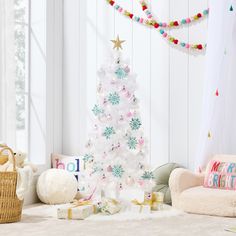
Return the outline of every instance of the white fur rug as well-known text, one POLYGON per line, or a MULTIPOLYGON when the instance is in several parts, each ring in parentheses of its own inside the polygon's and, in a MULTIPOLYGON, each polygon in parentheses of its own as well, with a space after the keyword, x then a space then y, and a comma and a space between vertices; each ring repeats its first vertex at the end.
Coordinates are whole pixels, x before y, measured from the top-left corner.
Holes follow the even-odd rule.
POLYGON ((153 219, 162 218, 180 215, 184 213, 183 212, 175 209, 167 205, 164 205, 164 209, 161 211, 156 211, 149 214, 147 213, 133 213, 129 211, 125 211, 112 215, 108 215, 98 214, 92 215, 85 220, 92 221, 118 221, 137 220, 142 220, 153 219))
POLYGON ((33 205, 24 209, 21 223, 5 224, 0 225, 0 235, 19 236, 43 236, 47 235, 54 236, 146 236, 150 235, 167 236, 227 236, 234 235, 233 233, 227 232, 224 229, 229 226, 230 227, 236 226, 236 218, 227 218, 207 216, 199 215, 195 215, 177 212, 171 210, 167 215, 163 215, 155 216, 155 218, 150 218, 131 220, 132 218, 130 215, 130 220, 120 221, 118 219, 104 218, 104 222, 98 222, 97 219, 88 218, 88 220, 81 221, 75 220, 59 220, 55 217, 56 207, 39 204, 37 205, 33 205))

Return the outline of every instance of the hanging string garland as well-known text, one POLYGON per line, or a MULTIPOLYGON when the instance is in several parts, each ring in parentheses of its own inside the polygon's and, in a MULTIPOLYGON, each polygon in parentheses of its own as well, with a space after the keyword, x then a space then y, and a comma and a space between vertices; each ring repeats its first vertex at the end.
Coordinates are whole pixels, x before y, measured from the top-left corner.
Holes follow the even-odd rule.
MULTIPOLYGON (((156 28, 160 27, 165 28, 171 28, 178 27, 183 25, 190 24, 199 20, 203 18, 204 17, 208 16, 209 12, 209 9, 205 9, 202 13, 198 13, 193 16, 186 18, 185 18, 181 20, 173 20, 168 23, 165 22, 155 21, 155 23, 154 27, 156 28)), ((145 13, 147 15, 148 19, 153 19, 153 15, 152 14, 148 8, 148 6, 145 0, 141 0, 140 3, 142 7, 142 9, 145 13)))
POLYGON ((114 7, 115 10, 127 17, 139 23, 157 29, 160 34, 171 43, 175 45, 178 45, 184 48, 198 50, 202 50, 206 48, 206 44, 192 44, 181 41, 174 37, 166 33, 164 29, 162 28, 170 28, 177 27, 181 25, 184 25, 192 23, 194 21, 200 20, 203 16, 207 16, 209 12, 209 10, 208 9, 203 11, 203 13, 199 13, 192 17, 184 19, 180 21, 176 20, 168 23, 163 22, 159 22, 154 19, 152 14, 145 1, 143 0, 139 2, 142 6, 143 11, 145 12, 148 18, 149 19, 145 19, 141 17, 135 15, 124 9, 120 6, 113 0, 106 0, 110 5, 114 7))
MULTIPOLYGON (((205 45, 199 44, 191 44, 183 42, 182 42, 176 38, 172 37, 172 36, 167 34, 164 30, 165 29, 160 28, 159 31, 159 33, 171 43, 176 44, 174 45, 179 45, 185 48, 190 49, 188 48, 194 49, 201 50, 206 48, 206 43, 205 45)), ((153 16, 145 1, 146 0, 141 0, 140 3, 143 6, 141 7, 145 6, 144 10, 143 10, 149 19, 150 18, 152 21, 152 26, 157 29, 157 28, 162 27, 159 25, 163 23, 159 22, 159 24, 153 17, 153 16)), ((198 13, 198 14, 192 17, 192 21, 191 20, 190 18, 184 19, 183 18, 182 22, 185 22, 189 24, 194 21, 198 20, 204 16, 200 13, 198 13)), ((168 24, 170 25, 174 24, 177 28, 180 25, 178 21, 173 21, 168 24)), ((208 15, 209 11, 210 10, 204 10, 205 14, 208 15)), ((183 23, 182 25, 184 25, 183 23)))

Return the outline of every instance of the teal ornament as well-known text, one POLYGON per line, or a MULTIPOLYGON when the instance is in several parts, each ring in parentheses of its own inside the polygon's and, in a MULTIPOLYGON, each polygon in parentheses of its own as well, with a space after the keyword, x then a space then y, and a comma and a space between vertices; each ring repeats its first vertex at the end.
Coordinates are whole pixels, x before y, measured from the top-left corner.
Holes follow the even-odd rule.
POLYGON ((112 173, 114 177, 119 178, 121 178, 123 176, 124 170, 122 166, 123 165, 114 165, 112 169, 112 173))
POLYGON ((145 180, 149 180, 154 179, 154 176, 152 172, 150 171, 145 171, 142 176, 142 179, 145 180))
POLYGON ((115 134, 114 128, 112 127, 106 127, 104 133, 103 131, 103 135, 106 139, 110 139, 110 137, 114 134, 115 134))
POLYGON ((130 122, 130 126, 132 130, 138 130, 142 124, 141 123, 140 119, 138 118, 132 118, 132 120, 130 122))
POLYGON ((92 155, 88 154, 85 154, 83 158, 82 158, 85 163, 90 162, 94 159, 92 155))
POLYGON ((127 75, 126 71, 122 68, 118 68, 115 72, 116 75, 118 79, 124 79, 127 75))
POLYGON ((98 115, 103 113, 105 111, 97 105, 95 105, 92 110, 92 111, 96 117, 97 115, 98 117, 98 115))
POLYGON ((112 93, 110 93, 108 97, 108 101, 113 105, 118 105, 120 101, 120 97, 118 93, 116 92, 112 93))
POLYGON ((136 149, 138 143, 136 138, 134 137, 129 137, 127 144, 128 144, 129 149, 134 150, 136 149))
POLYGON ((230 9, 230 11, 233 11, 233 6, 231 4, 230 9))

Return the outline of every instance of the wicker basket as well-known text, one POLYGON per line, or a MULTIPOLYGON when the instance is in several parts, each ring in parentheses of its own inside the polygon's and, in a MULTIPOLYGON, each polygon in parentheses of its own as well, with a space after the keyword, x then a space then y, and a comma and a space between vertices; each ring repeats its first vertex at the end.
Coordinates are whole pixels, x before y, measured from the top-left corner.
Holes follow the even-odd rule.
POLYGON ((17 177, 15 158, 13 151, 9 147, 1 145, 0 144, 1 152, 0 150, 0 155, 7 150, 13 159, 13 171, 11 172, 0 172, 0 223, 10 223, 20 221, 21 218, 23 201, 20 201, 17 197, 16 193, 17 177))

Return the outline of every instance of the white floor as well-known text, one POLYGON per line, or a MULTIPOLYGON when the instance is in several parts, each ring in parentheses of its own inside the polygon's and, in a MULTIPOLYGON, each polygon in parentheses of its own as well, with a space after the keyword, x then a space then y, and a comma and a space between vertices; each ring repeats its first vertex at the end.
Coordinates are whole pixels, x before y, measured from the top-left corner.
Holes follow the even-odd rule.
POLYGON ((25 208, 23 212, 22 221, 18 223, 0 225, 0 235, 13 236, 82 236, 154 236, 152 235, 160 236, 164 236, 168 235, 172 236, 176 235, 181 236, 209 236, 229 236, 235 234, 223 230, 230 225, 231 227, 236 226, 236 218, 226 218, 206 216, 187 214, 186 213, 178 215, 160 218, 143 220, 109 221, 96 221, 90 220, 82 221, 70 220, 72 221, 64 220, 58 220, 55 216, 55 207, 53 207, 42 205, 36 205, 25 208))

